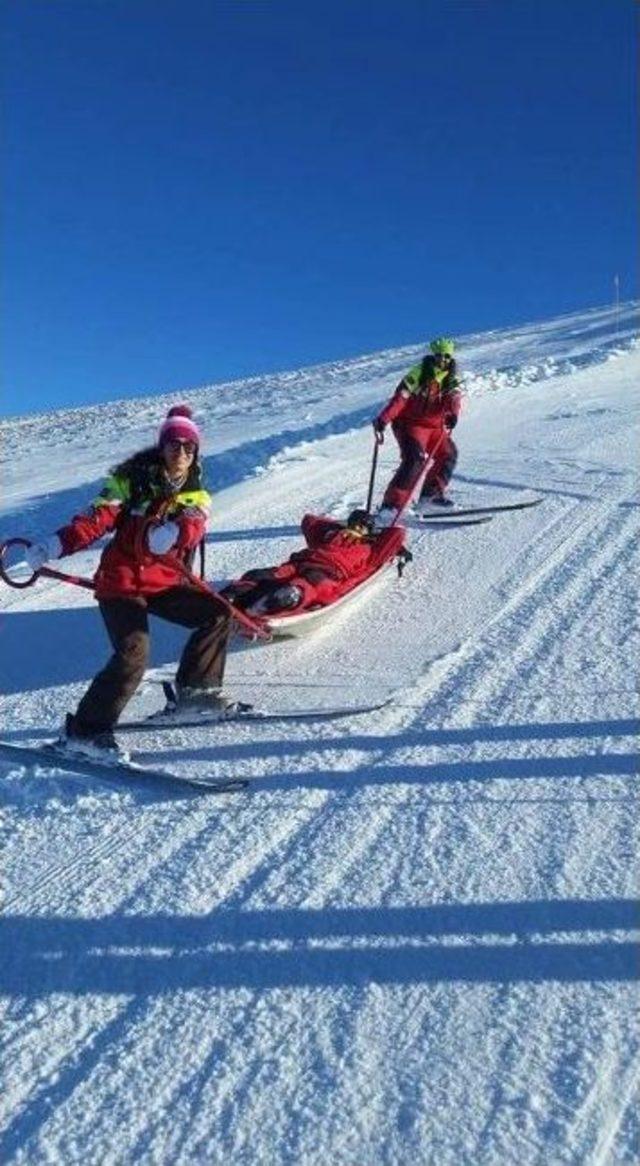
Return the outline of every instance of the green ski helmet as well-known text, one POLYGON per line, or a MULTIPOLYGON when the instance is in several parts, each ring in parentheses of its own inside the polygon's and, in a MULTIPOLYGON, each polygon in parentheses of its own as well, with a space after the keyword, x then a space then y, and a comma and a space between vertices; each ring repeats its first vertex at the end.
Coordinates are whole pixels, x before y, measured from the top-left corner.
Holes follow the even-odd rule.
POLYGON ((439 354, 453 357, 455 352, 455 343, 453 339, 448 337, 438 337, 430 342, 430 349, 433 354, 439 354))

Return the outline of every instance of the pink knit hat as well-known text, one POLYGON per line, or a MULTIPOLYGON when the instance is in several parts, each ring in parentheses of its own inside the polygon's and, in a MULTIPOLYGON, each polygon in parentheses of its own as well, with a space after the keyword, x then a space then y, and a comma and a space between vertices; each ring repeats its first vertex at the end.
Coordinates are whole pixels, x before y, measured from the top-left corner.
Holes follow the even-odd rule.
POLYGON ((178 405, 171 408, 161 426, 158 435, 158 446, 162 447, 166 442, 173 440, 192 441, 199 447, 201 438, 199 431, 195 423, 192 419, 192 411, 188 405, 178 405))

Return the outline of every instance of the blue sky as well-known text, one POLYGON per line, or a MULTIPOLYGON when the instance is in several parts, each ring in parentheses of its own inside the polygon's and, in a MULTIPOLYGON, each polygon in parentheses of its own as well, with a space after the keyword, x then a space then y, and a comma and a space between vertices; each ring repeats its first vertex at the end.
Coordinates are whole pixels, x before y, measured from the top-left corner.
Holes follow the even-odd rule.
POLYGON ((608 302, 618 272, 623 299, 635 295, 634 0, 100 0, 9 0, 5 5, 4 413, 13 414, 106 400, 296 367, 426 340, 431 335, 498 328, 608 302))

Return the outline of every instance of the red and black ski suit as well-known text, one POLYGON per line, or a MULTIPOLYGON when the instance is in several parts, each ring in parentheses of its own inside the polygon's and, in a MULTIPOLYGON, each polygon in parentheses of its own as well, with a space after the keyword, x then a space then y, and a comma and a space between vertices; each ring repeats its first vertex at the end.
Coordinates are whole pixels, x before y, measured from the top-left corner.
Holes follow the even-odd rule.
POLYGON ((293 553, 286 562, 278 566, 249 571, 229 587, 238 606, 247 606, 270 594, 286 583, 300 588, 302 599, 295 607, 296 612, 312 607, 329 605, 363 581, 385 562, 394 557, 402 549, 405 533, 402 527, 396 527, 371 535, 359 534, 334 519, 306 514, 300 526, 308 546, 304 549, 293 553))
POLYGON ((78 734, 87 736, 112 727, 142 680, 149 655, 149 614, 193 630, 180 659, 176 680, 180 688, 218 688, 222 683, 231 624, 227 607, 213 594, 200 587, 188 570, 192 555, 205 533, 210 497, 201 484, 199 463, 193 466, 186 484, 176 490, 168 482, 158 453, 145 450, 112 473, 94 504, 57 531, 64 556, 86 548, 106 533, 114 536, 104 549, 94 581, 95 593, 114 653, 83 695, 74 718, 78 734), (151 522, 174 524, 178 537, 168 552, 156 555, 149 550, 147 536, 151 522))
POLYGON ((394 395, 374 421, 374 426, 379 433, 390 422, 400 449, 401 461, 384 494, 383 506, 400 510, 406 506, 428 458, 433 458, 421 489, 420 498, 442 497, 449 483, 459 454, 449 431, 455 426, 461 409, 462 398, 453 364, 444 369, 438 367, 432 356, 427 355, 420 364, 411 369, 397 387, 394 395))

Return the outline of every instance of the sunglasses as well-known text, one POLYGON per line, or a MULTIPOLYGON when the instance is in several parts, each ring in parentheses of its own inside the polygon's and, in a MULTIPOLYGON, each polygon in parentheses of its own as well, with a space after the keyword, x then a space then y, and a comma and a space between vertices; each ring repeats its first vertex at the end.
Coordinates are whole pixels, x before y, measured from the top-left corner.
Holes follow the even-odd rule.
POLYGON ((178 454, 182 449, 188 456, 192 456, 196 453, 197 445, 192 441, 175 439, 171 439, 166 442, 166 445, 169 451, 174 454, 178 454))
POLYGON ((453 358, 450 354, 444 353, 436 353, 435 356, 436 361, 443 363, 450 363, 453 358))

